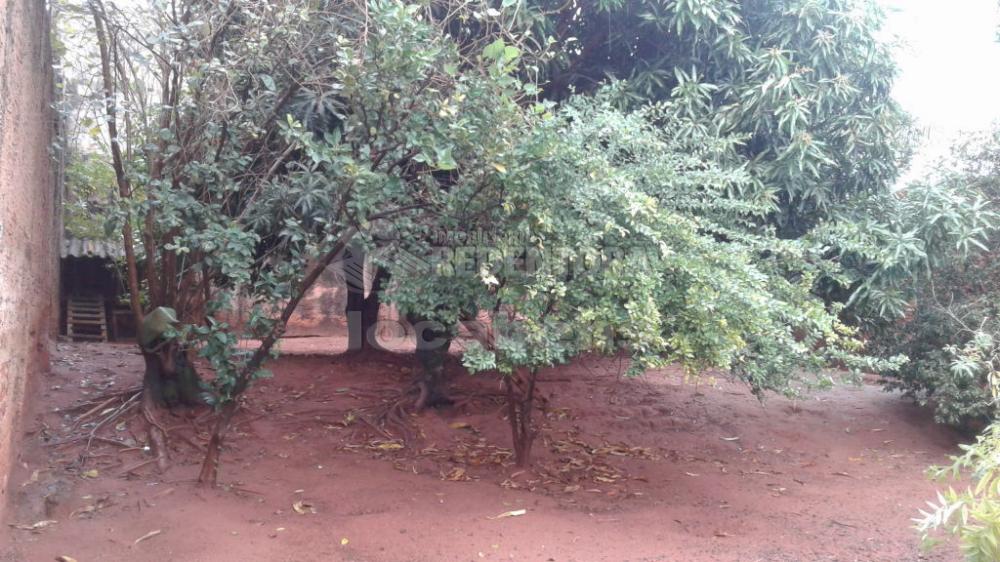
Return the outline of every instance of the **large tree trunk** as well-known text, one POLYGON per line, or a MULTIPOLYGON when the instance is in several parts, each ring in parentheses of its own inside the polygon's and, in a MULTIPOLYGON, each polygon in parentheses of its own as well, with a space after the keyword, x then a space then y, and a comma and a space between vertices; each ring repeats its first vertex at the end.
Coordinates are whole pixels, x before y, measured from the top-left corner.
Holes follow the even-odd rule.
POLYGON ((170 338, 170 332, 179 324, 174 309, 158 307, 146 315, 137 335, 137 339, 145 361, 144 387, 154 404, 159 406, 196 405, 201 403, 201 381, 185 350, 178 341, 170 338))
POLYGON ((150 394, 151 401, 158 406, 174 407, 179 405, 190 406, 203 404, 201 381, 186 352, 173 343, 155 351, 142 351, 145 363, 144 384, 144 391, 150 394))
POLYGON ((347 319, 348 351, 383 350, 376 337, 379 310, 381 304, 379 294, 388 280, 388 272, 382 267, 375 274, 369 294, 365 297, 364 266, 367 256, 361 246, 357 245, 346 254, 343 264, 347 290, 345 313, 347 319))
POLYGON ((414 407, 418 411, 432 407, 447 406, 453 404, 453 400, 447 394, 447 382, 444 369, 454 332, 451 327, 447 327, 436 321, 430 321, 413 314, 407 314, 407 321, 415 328, 416 350, 416 355, 422 367, 422 371, 417 376, 416 385, 419 391, 419 395, 414 407))
POLYGON ((366 348, 384 350, 377 338, 377 334, 381 304, 380 293, 388 282, 389 278, 389 274, 387 270, 383 268, 378 268, 373 278, 371 290, 362 305, 361 330, 364 335, 363 344, 366 348))

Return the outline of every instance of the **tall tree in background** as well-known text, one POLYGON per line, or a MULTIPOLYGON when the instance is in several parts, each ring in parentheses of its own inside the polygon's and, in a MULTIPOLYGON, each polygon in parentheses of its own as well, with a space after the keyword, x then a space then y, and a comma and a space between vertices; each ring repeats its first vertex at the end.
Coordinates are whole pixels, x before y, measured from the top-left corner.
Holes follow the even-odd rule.
POLYGON ((591 92, 610 77, 626 80, 634 102, 676 99, 701 129, 743 138, 738 152, 749 161, 752 177, 768 189, 779 204, 770 219, 783 237, 800 237, 842 202, 861 193, 887 193, 908 156, 908 119, 889 94, 897 69, 882 29, 884 16, 874 0, 610 0, 599 2, 531 0, 519 16, 523 26, 533 29, 537 38, 551 38, 562 47, 545 67, 544 97, 560 101, 575 92, 591 92))

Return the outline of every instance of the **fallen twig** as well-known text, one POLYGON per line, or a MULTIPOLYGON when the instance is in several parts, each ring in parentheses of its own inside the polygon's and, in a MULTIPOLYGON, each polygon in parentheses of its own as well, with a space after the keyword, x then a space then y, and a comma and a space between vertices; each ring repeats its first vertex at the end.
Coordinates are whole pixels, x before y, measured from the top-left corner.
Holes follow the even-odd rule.
POLYGON ((137 544, 143 541, 154 537, 163 533, 160 529, 149 532, 135 540, 133 544, 137 544))

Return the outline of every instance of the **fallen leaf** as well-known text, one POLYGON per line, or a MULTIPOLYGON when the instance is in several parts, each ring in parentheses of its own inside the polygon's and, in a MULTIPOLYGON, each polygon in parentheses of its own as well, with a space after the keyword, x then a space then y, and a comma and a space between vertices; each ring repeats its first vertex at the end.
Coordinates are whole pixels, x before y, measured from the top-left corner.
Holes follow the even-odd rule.
POLYGON ((33 483, 37 482, 39 478, 39 469, 35 469, 31 474, 28 480, 22 484, 22 487, 26 486, 33 483))
POLYGON ((454 422, 449 424, 450 429, 470 429, 473 427, 469 423, 465 422, 454 422))
POLYGON ((57 520, 42 520, 36 522, 32 524, 11 524, 10 527, 21 530, 36 531, 57 523, 57 520))
POLYGON ((91 469, 81 473, 81 476, 85 478, 97 478, 99 475, 99 471, 96 469, 91 469))
POLYGON ((82 516, 95 513, 99 508, 96 504, 91 504, 78 509, 70 513, 70 517, 77 516, 83 517, 82 516))
POLYGON ((493 517, 489 517, 489 519, 497 519, 510 517, 521 516, 527 513, 527 509, 519 509, 505 512, 493 517))
POLYGON ((311 503, 304 501, 297 501, 293 503, 292 507, 295 512, 301 515, 309 513, 317 513, 314 507, 311 503))
POLYGON ((349 542, 349 541, 346 537, 341 539, 340 543, 342 546, 346 546, 349 542))
POLYGON ((137 544, 145 540, 152 538, 161 534, 163 530, 157 530, 151 531, 142 536, 135 540, 133 544, 137 544))
POLYGON ((453 481, 466 481, 470 479, 467 475, 465 469, 460 467, 455 467, 450 471, 446 474, 442 476, 444 480, 453 481))

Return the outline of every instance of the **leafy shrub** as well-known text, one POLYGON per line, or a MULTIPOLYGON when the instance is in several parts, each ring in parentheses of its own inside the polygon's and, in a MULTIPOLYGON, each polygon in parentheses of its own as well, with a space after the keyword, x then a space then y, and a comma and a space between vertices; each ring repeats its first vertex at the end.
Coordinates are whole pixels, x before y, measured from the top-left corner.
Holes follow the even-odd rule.
POLYGON ((990 393, 989 376, 993 369, 993 341, 999 341, 1000 265, 996 257, 1000 174, 1000 132, 975 134, 956 146, 950 159, 941 161, 934 175, 891 196, 866 199, 814 234, 827 242, 843 268, 839 282, 849 288, 848 317, 866 332, 872 352, 882 356, 905 355, 909 362, 885 378, 886 389, 900 390, 922 404, 932 405, 937 419, 948 424, 981 427, 995 416, 995 403, 990 393))
POLYGON ((771 230, 756 227, 775 207, 746 172, 730 138, 693 133, 673 103, 656 104, 626 113, 615 109, 615 93, 604 92, 595 99, 575 98, 552 112, 498 162, 501 200, 485 210, 481 225, 490 225, 492 246, 476 249, 476 268, 454 268, 440 263, 435 275, 398 268, 391 273, 397 287, 387 296, 406 309, 453 324, 468 301, 489 312, 494 335, 467 350, 463 362, 472 371, 496 370, 503 375, 518 462, 526 462, 534 432, 530 424, 534 384, 540 368, 566 362, 584 352, 630 355, 630 375, 675 362, 685 366, 693 377, 707 369, 727 369, 758 393, 770 390, 793 393, 803 385, 832 382, 823 368, 837 363, 856 369, 886 366, 862 356, 853 330, 839 322, 836 311, 811 293, 816 272, 829 266, 807 240, 782 240, 771 230), (530 266, 512 266, 507 259, 531 256, 530 266))
POLYGON ((971 471, 975 484, 961 491, 951 488, 939 493, 935 502, 928 502, 929 510, 920 512, 921 517, 915 519, 917 531, 921 532, 924 545, 928 548, 938 545, 940 533, 953 535, 958 538, 961 550, 968 562, 994 562, 1000 559, 1000 425, 992 424, 972 445, 962 445, 963 454, 952 458, 952 465, 945 467, 935 467, 930 470, 931 476, 937 479, 957 479, 966 471, 971 471))

